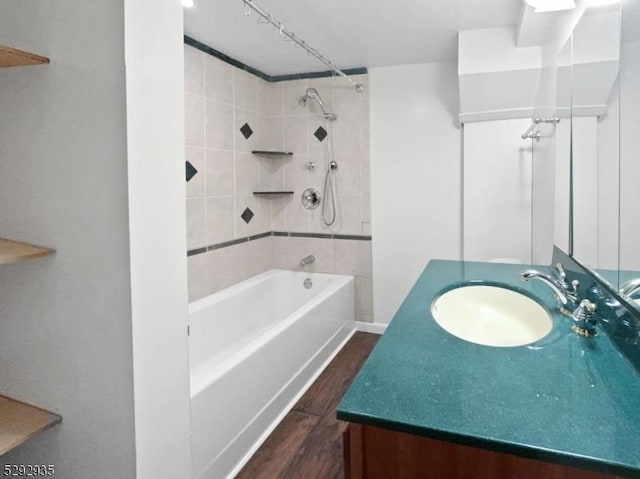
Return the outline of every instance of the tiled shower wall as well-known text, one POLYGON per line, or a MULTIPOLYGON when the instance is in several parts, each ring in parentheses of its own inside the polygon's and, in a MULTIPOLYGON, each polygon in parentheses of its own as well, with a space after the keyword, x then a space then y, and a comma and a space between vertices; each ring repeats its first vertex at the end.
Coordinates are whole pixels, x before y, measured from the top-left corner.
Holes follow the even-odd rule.
MULTIPOLYGON (((186 159, 194 169, 187 168, 187 216, 189 287, 190 300, 198 299, 271 268, 299 269, 300 258, 313 253, 317 260, 307 270, 322 272, 350 274, 356 276, 356 320, 372 321, 369 163, 369 114, 368 88, 361 95, 343 79, 325 78, 270 83, 185 44, 185 89, 186 159), (326 166, 325 151, 333 137, 337 164, 338 219, 330 229, 323 224, 320 210, 304 210, 300 198, 303 190, 311 186, 322 192, 326 166), (305 108, 298 104, 299 98, 310 85, 318 90, 328 109, 338 115, 338 120, 326 124, 316 103, 309 101, 305 108), (294 152, 293 156, 269 157, 252 154, 251 150, 278 150, 294 152), (254 196, 253 191, 294 190, 294 195, 275 197, 254 196), (320 128, 329 131, 324 140, 320 128), (315 164, 312 170, 306 166, 309 161, 315 164)), ((352 77, 367 87, 367 75, 352 77)))

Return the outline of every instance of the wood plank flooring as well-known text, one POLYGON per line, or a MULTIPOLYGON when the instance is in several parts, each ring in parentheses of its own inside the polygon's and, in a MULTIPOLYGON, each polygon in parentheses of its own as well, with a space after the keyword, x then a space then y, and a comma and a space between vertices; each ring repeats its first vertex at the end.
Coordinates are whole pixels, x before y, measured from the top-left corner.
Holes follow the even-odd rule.
POLYGON ((334 418, 337 405, 380 337, 374 334, 357 332, 323 372, 254 455, 238 475, 238 479, 334 479, 343 477, 343 451, 342 436, 347 424, 334 418))

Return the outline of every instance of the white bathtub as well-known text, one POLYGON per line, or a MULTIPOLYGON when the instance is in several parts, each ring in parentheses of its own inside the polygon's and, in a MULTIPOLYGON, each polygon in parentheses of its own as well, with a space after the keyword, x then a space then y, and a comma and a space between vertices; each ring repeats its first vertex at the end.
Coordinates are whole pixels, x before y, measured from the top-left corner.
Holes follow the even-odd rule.
POLYGON ((354 280, 351 276, 271 270, 190 304, 189 309, 190 334, 189 338, 191 379, 192 441, 195 478, 200 479, 218 479, 234 476, 310 384, 354 332, 354 280), (309 277, 313 286, 307 290, 302 283, 309 277))

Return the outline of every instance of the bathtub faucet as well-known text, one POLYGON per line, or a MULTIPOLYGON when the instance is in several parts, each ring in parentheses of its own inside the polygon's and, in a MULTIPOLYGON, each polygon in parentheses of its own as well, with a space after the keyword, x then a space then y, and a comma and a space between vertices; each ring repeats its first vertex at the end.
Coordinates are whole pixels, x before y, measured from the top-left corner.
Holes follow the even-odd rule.
POLYGON ((312 254, 311 254, 307 256, 300 261, 300 266, 303 267, 315 262, 315 256, 312 254))

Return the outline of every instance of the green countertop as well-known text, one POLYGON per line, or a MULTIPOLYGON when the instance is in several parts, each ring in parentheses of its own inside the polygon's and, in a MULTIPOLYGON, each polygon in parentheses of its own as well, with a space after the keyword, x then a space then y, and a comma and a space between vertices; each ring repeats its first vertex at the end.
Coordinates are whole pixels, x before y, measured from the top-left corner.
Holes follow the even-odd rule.
MULTIPOLYGON (((613 473, 640 476, 640 376, 603 332, 593 338, 582 338, 571 331, 571 320, 559 314, 551 290, 540 281, 521 282, 518 275, 528 265, 516 265, 432 260, 413 287, 384 334, 338 406, 337 415, 340 419, 557 463, 613 473), (431 314, 431 302, 440 292, 453 284, 475 280, 499 283, 534 296, 553 313, 554 328, 546 338, 527 346, 504 348, 488 347, 466 342, 447 333, 434 320, 431 314)), ((547 267, 535 267, 547 271, 547 267)))

